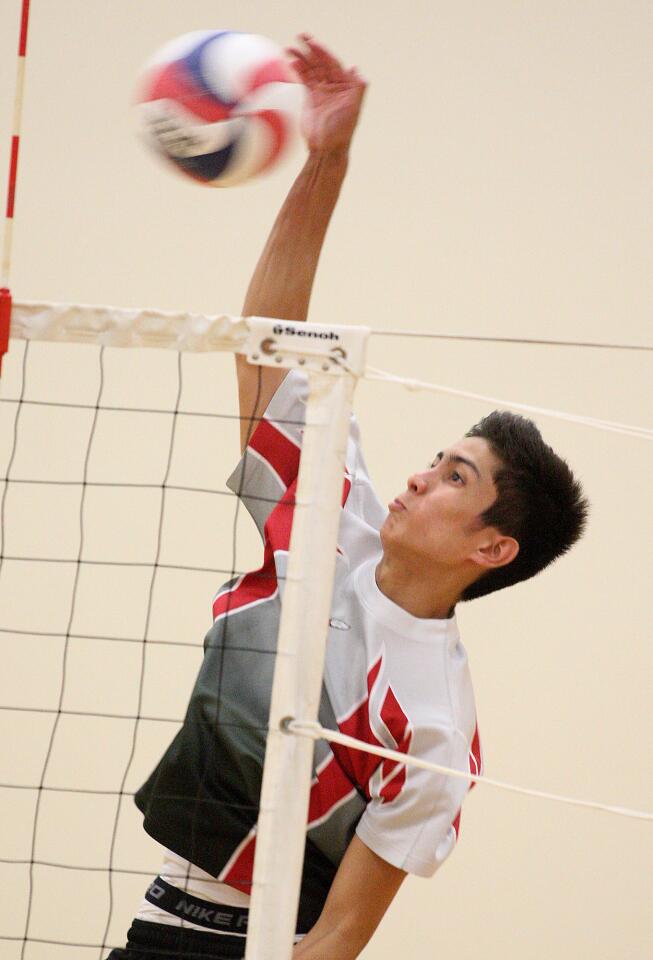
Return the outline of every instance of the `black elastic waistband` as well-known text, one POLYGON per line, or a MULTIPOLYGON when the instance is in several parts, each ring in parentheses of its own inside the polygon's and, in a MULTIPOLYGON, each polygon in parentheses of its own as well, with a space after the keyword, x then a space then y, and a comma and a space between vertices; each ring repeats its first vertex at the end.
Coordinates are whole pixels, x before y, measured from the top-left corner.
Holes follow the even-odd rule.
POLYGON ((111 952, 126 960, 131 957, 148 958, 159 960, 226 960, 243 960, 246 942, 245 938, 219 934, 190 928, 135 919, 128 933, 127 950, 111 952))
POLYGON ((249 909, 235 907, 204 900, 177 888, 158 876, 147 889, 145 899, 150 903, 179 918, 205 928, 228 934, 246 936, 249 909))

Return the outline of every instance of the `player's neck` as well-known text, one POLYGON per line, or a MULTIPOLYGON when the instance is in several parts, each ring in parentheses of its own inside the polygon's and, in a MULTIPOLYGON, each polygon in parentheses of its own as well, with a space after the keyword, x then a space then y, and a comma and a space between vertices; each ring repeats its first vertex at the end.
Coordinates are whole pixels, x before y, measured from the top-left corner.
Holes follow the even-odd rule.
POLYGON ((445 619, 449 618, 466 584, 461 583, 460 571, 454 571, 450 569, 436 570, 429 569, 427 578, 422 565, 417 569, 411 569, 403 559, 395 559, 384 554, 376 568, 375 576, 378 588, 384 595, 415 617, 426 619, 445 619))

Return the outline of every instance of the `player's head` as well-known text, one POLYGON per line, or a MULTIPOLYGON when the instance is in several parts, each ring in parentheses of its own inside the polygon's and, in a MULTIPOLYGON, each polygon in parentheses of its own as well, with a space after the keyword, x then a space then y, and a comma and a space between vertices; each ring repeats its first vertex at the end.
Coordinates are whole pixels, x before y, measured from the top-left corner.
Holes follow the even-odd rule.
POLYGON ((582 534, 585 527, 589 505, 578 482, 566 462, 545 443, 538 429, 532 421, 508 411, 494 411, 470 429, 466 437, 483 439, 500 464, 493 475, 497 498, 478 518, 487 527, 514 538, 520 546, 517 554, 509 563, 487 570, 465 590, 461 599, 468 600, 482 596, 532 577, 569 550, 582 534))
POLYGON ((458 597, 466 601, 532 577, 571 547, 583 531, 588 505, 567 464, 545 443, 533 422, 511 413, 496 411, 475 425, 462 439, 438 454, 428 469, 410 476, 406 492, 390 505, 390 513, 380 533, 385 553, 392 552, 406 571, 419 576, 423 572, 459 585, 458 597))

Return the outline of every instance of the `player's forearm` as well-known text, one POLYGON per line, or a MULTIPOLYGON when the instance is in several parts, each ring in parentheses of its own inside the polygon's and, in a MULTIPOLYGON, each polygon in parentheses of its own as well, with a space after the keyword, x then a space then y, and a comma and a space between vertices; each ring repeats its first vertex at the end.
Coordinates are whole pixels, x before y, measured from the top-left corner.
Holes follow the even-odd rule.
POLYGON ((249 286, 242 312, 244 316, 267 316, 299 321, 306 320, 315 275, 326 232, 347 170, 348 156, 345 150, 326 153, 311 153, 285 201, 272 229, 249 286))
POLYGON ((325 924, 318 923, 293 950, 293 960, 356 960, 371 936, 362 937, 359 930, 348 930, 344 927, 334 927, 328 930, 325 924))
POLYGON ((352 839, 339 866, 319 919, 300 944, 295 947, 292 960, 355 960, 372 936, 406 875, 404 871, 388 863, 372 851, 355 835, 352 839))

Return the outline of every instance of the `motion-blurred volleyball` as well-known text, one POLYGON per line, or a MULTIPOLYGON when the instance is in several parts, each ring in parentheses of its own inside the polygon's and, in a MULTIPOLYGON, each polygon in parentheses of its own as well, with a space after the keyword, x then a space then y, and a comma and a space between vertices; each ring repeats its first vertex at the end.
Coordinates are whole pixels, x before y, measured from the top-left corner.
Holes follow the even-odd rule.
POLYGON ((206 185, 222 187, 238 184, 272 168, 287 151, 296 134, 303 96, 303 86, 297 82, 279 47, 266 37, 233 31, 197 31, 182 36, 164 46, 146 65, 141 76, 136 99, 140 125, 150 146, 188 176, 206 185))

